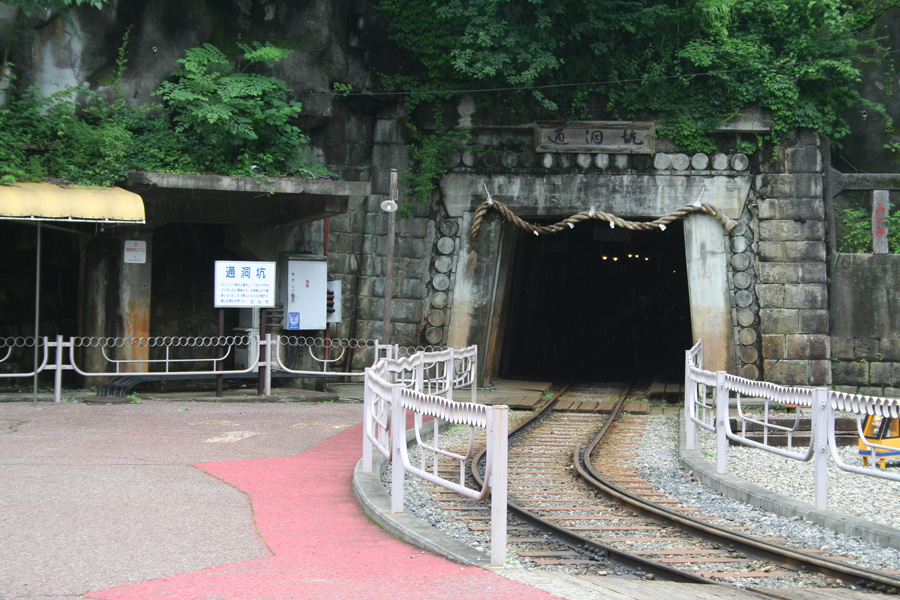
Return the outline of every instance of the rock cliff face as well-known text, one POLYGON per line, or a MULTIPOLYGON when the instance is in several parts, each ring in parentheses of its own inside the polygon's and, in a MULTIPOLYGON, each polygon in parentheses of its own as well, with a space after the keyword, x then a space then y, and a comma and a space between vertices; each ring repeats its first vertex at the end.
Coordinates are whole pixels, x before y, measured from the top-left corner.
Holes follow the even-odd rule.
POLYGON ((0 42, 4 51, 6 71, 0 89, 8 85, 10 70, 22 85, 38 85, 48 94, 69 86, 88 85, 101 93, 108 88, 116 67, 117 54, 125 33, 129 30, 128 65, 122 86, 128 99, 137 105, 155 101, 152 92, 179 66, 177 62, 187 49, 211 42, 227 50, 234 47, 235 39, 267 41, 294 49, 293 55, 276 65, 273 74, 286 81, 295 98, 304 104, 301 127, 312 137, 318 153, 324 154, 329 165, 351 180, 364 176, 369 157, 357 144, 366 144, 367 119, 379 108, 376 102, 358 103, 351 107, 348 101, 336 101, 331 94, 335 82, 351 86, 358 91, 378 86, 378 79, 367 60, 371 53, 362 44, 385 44, 384 27, 370 3, 329 0, 313 0, 299 3, 286 0, 233 0, 218 2, 195 0, 112 0, 101 10, 81 6, 70 11, 68 20, 49 13, 26 16, 10 6, 0 5, 0 42))

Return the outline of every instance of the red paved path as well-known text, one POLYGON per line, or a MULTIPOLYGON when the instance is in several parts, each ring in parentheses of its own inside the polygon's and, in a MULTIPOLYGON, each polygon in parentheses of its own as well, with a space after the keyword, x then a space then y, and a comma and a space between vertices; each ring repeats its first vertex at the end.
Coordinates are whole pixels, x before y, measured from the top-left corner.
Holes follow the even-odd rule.
POLYGON ((298 456, 202 464, 197 466, 250 495, 259 532, 274 555, 269 557, 90 593, 85 597, 115 600, 307 600, 392 600, 412 598, 419 600, 469 600, 487 598, 494 600, 552 600, 555 596, 517 582, 510 581, 477 567, 464 566, 421 551, 388 534, 366 518, 351 491, 352 471, 361 453, 361 425, 339 434, 298 456))

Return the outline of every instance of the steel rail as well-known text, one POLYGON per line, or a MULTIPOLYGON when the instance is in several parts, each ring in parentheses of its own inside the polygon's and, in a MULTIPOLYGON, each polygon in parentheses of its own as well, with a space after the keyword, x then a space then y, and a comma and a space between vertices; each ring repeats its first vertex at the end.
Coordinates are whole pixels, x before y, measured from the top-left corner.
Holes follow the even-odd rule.
MULTIPOLYGON (((713 584, 729 587, 735 587, 719 582, 712 582, 708 579, 675 568, 664 564, 660 564, 647 559, 585 537, 559 526, 527 510, 513 502, 508 502, 508 510, 540 530, 552 535, 561 542, 579 552, 596 557, 602 556, 635 570, 653 574, 658 579, 672 582, 713 584)), ((539 411, 515 427, 509 434, 510 438, 527 427, 540 421, 552 408, 574 382, 570 381, 539 411)), ((629 384, 617 402, 616 406, 601 431, 605 432, 621 409, 633 385, 629 384)), ((482 478, 477 467, 486 451, 482 450, 471 461, 470 470, 473 477, 480 486, 482 478)))
MULTIPOLYGON (((609 427, 618 416, 621 406, 617 407, 604 426, 584 452, 578 447, 574 452, 573 463, 580 476, 601 493, 656 521, 674 524, 688 533, 721 544, 736 547, 749 556, 760 558, 794 569, 801 568, 845 581, 851 581, 867 589, 894 594, 900 593, 900 579, 875 571, 812 555, 721 528, 681 514, 630 492, 606 480, 593 466, 590 459, 609 427)), ((756 591, 770 596, 779 597, 773 590, 756 591)))

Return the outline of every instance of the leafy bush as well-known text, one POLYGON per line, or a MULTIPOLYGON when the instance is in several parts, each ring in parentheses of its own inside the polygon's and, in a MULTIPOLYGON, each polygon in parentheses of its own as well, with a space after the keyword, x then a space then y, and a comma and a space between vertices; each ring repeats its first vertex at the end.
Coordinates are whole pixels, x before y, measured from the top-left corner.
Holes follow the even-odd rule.
POLYGON ((239 42, 238 46, 243 50, 243 64, 233 65, 222 51, 210 44, 188 50, 185 57, 179 60, 183 67, 173 75, 173 80, 164 82, 154 94, 162 98, 172 118, 176 133, 183 133, 201 146, 205 159, 204 170, 236 175, 249 175, 251 166, 255 165, 266 174, 287 174, 297 170, 292 160, 309 140, 291 121, 301 114, 302 104, 288 99, 287 85, 278 78, 248 71, 251 66, 262 64, 271 67, 278 61, 290 55, 291 51, 264 44, 247 45, 239 42))
POLYGON ((307 145, 308 139, 293 122, 302 109, 300 103, 289 100, 286 84, 278 78, 248 71, 251 66, 270 66, 291 53, 267 44, 241 44, 243 64, 233 65, 221 51, 209 44, 188 51, 172 81, 164 82, 156 92, 166 105, 128 106, 120 86, 126 66, 124 44, 120 50, 111 100, 84 87, 68 88, 46 98, 38 88, 29 88, 12 95, 0 109, 0 184, 56 178, 78 184, 109 186, 125 179, 130 169, 184 173, 211 172, 229 175, 301 175, 307 177, 330 175, 307 145))
MULTIPOLYGON (((851 207, 839 211, 841 221, 838 233, 838 251, 849 253, 871 253, 873 249, 873 238, 871 226, 871 213, 868 209, 859 207, 851 207)), ((889 249, 891 253, 900 253, 900 211, 888 214, 887 220, 889 249)))

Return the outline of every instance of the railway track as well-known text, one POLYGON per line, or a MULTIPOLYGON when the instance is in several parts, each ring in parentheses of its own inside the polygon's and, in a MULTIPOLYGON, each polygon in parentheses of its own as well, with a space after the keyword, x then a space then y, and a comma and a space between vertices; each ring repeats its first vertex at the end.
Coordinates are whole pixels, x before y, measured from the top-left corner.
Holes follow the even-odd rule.
MULTIPOLYGON (((891 594, 900 593, 900 578, 787 547, 774 541, 753 538, 704 516, 651 488, 630 468, 629 449, 641 439, 640 417, 620 413, 630 387, 622 385, 594 386, 587 390, 567 386, 532 419, 519 425, 510 436, 509 467, 509 503, 510 515, 508 547, 522 562, 545 568, 564 569, 586 575, 627 572, 643 578, 695 583, 714 583, 751 590, 769 597, 797 598, 787 588, 837 592, 848 598, 846 584, 891 594), (554 411, 554 402, 565 393, 569 397, 590 396, 602 402, 616 400, 611 415, 554 411)), ((439 497, 446 509, 454 510, 475 529, 486 530, 484 507, 439 497)), ((472 468, 473 478, 479 479, 479 469, 472 468)))

